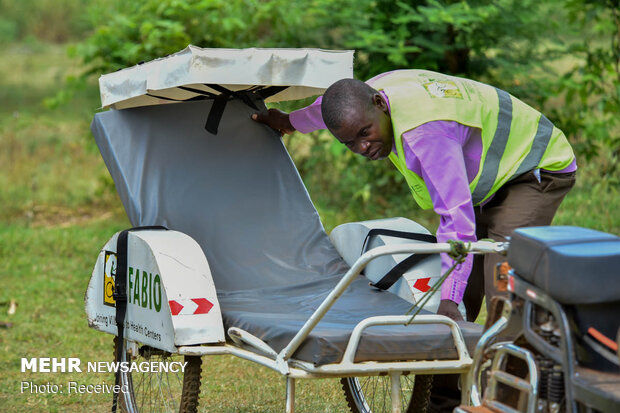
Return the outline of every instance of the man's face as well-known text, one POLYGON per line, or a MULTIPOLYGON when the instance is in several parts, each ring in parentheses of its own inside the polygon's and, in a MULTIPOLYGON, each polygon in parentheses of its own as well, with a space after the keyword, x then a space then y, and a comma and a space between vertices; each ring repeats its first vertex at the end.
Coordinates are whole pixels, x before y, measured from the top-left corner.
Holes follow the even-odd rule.
POLYGON ((369 109, 356 109, 350 110, 344 123, 340 128, 332 132, 337 139, 353 152, 364 156, 372 160, 383 159, 389 155, 392 149, 393 143, 393 131, 387 104, 383 98, 378 93, 373 96, 373 106, 369 109))

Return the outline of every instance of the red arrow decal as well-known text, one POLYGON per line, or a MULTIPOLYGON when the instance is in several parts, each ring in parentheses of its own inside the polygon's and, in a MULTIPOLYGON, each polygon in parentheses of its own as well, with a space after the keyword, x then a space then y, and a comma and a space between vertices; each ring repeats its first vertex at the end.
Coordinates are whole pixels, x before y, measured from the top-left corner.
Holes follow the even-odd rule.
POLYGON ((198 305, 198 307, 194 312, 193 314, 206 314, 210 311, 213 306, 211 302, 204 298, 197 298, 191 300, 198 305))
POLYGON ((416 280, 413 286, 417 289, 423 292, 427 292, 431 288, 429 285, 430 278, 421 278, 416 280))
POLYGON ((169 300, 169 304, 172 316, 173 315, 177 315, 181 312, 180 311, 185 307, 179 303, 178 302, 173 300, 169 300))

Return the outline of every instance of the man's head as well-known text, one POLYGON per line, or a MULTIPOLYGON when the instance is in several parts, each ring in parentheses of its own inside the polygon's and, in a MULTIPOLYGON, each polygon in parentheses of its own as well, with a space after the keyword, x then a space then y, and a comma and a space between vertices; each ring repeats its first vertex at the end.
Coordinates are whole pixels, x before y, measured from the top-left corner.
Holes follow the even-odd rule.
POLYGON ((374 160, 386 158, 392 149, 393 141, 393 131, 387 103, 377 91, 363 82, 353 79, 344 79, 335 83, 328 88, 323 96, 321 107, 323 120, 332 134, 352 151, 374 160))

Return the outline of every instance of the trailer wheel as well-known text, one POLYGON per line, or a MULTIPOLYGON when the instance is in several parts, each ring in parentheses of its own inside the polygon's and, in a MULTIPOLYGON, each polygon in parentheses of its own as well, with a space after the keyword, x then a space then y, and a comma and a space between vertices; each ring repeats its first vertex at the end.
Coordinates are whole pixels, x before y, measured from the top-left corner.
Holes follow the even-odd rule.
MULTIPOLYGON (((392 411, 391 404, 390 377, 386 375, 378 376, 354 377, 341 378, 341 382, 349 408, 354 413, 380 413, 392 411)), ((410 413, 414 412, 418 413, 422 413, 426 412, 430 395, 433 375, 419 375, 415 376, 407 374, 403 374, 400 379, 401 385, 401 405, 404 412, 410 413)))
POLYGON ((164 372, 121 372, 121 391, 118 395, 117 404, 117 411, 125 413, 175 412, 184 413, 193 413, 197 412, 201 380, 201 371, 202 359, 198 356, 184 356, 173 354, 138 343, 124 340, 120 361, 116 356, 118 341, 116 336, 114 342, 114 359, 118 362, 132 362, 138 365, 143 362, 186 362, 184 372, 164 372))

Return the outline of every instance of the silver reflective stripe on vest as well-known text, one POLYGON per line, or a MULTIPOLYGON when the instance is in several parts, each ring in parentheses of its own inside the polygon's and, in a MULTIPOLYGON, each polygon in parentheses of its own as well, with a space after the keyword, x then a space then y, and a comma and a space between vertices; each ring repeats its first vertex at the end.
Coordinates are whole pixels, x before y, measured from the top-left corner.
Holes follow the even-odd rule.
POLYGON ((541 114, 536 134, 529 153, 527 155, 513 176, 515 178, 520 175, 529 171, 537 168, 545 152, 552 134, 554 126, 545 116, 541 114))
POLYGON ((499 110, 497 127, 492 141, 487 151, 479 180, 472 194, 472 200, 474 204, 481 202, 491 190, 496 179, 500 163, 509 137, 512 119, 512 103, 510 95, 506 92, 496 88, 499 100, 499 110))

